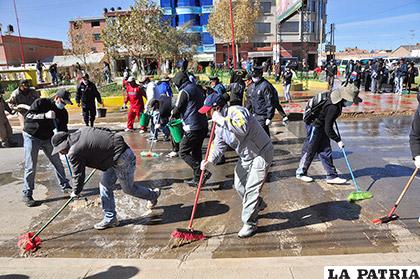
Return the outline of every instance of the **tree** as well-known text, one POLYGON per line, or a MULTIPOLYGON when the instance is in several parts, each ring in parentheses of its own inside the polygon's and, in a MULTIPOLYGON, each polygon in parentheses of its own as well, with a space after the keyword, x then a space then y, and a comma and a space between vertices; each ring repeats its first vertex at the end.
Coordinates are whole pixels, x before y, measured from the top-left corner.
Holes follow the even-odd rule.
MULTIPOLYGON (((260 0, 237 0, 233 2, 233 17, 235 32, 235 43, 241 43, 249 41, 255 33, 255 23, 260 14, 260 0)), ((224 43, 229 43, 231 40, 231 28, 229 12, 229 0, 220 0, 214 7, 214 11, 210 14, 207 28, 210 34, 217 39, 224 43)))

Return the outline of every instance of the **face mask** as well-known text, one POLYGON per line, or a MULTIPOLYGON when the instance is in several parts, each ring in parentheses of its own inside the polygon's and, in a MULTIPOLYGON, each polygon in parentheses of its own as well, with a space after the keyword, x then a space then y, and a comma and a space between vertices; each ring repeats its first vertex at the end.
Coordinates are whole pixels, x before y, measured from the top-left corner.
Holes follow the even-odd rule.
POLYGON ((345 107, 349 107, 353 105, 353 102, 351 101, 345 101, 344 104, 345 107))
POLYGON ((65 105, 64 103, 59 102, 55 102, 56 107, 61 110, 64 109, 65 105))
POLYGON ((83 83, 86 85, 88 85, 89 80, 88 82, 88 80, 83 80, 83 83))
POLYGON ((256 82, 260 81, 260 77, 252 77, 252 81, 255 83, 258 83, 256 82))

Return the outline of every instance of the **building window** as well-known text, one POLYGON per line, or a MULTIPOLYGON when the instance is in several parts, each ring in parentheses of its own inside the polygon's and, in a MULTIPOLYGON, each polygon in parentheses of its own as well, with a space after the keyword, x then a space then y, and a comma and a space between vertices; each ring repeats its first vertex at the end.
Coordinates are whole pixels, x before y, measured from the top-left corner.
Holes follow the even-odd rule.
POLYGON ((91 50, 92 52, 96 53, 97 51, 96 47, 92 47, 91 50))
POLYGON ((92 21, 91 23, 91 27, 99 27, 100 26, 100 22, 98 21, 92 21))
POLYGON ((271 31, 271 24, 269 23, 256 23, 256 32, 260 34, 264 34, 272 32, 271 31))
POLYGON ((270 47, 271 45, 271 43, 257 42, 255 42, 254 45, 255 48, 257 48, 270 47))
POLYGON ((93 40, 96 41, 100 41, 101 37, 100 39, 100 34, 99 33, 95 33, 94 35, 93 33, 93 40))
POLYGON ((270 14, 271 12, 271 2, 261 2, 261 10, 262 14, 270 14))
POLYGON ((281 32, 299 32, 299 22, 285 22, 281 24, 281 32))

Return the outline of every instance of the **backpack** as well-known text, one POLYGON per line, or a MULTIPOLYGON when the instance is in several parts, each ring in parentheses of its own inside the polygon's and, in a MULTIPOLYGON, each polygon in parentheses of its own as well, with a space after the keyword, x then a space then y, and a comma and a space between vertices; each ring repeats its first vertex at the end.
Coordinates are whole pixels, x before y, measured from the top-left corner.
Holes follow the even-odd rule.
POLYGON ((328 101, 330 94, 329 90, 328 92, 323 92, 318 94, 310 99, 307 103, 303 116, 303 121, 308 125, 314 122, 314 121, 319 115, 324 105, 328 101))

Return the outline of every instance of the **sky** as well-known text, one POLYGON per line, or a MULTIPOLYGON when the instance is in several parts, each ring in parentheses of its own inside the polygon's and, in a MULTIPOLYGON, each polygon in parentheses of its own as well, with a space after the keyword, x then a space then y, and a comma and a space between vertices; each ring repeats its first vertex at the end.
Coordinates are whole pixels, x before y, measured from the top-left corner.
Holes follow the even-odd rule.
MULTIPOLYGON (((420 41, 420 0, 328 0, 327 9, 327 16, 328 20, 327 31, 330 23, 336 23, 335 42, 339 50, 348 47, 356 47, 364 49, 394 49, 403 44, 412 44, 420 41)), ((104 8, 116 7, 128 8, 135 0, 16 0, 22 36, 46 38, 60 40, 66 45, 69 20, 79 17, 86 17, 101 16, 104 8)), ((0 0, 0 21, 4 31, 9 23, 13 25, 17 34, 16 22, 13 5, 13 0, 0 0)))

